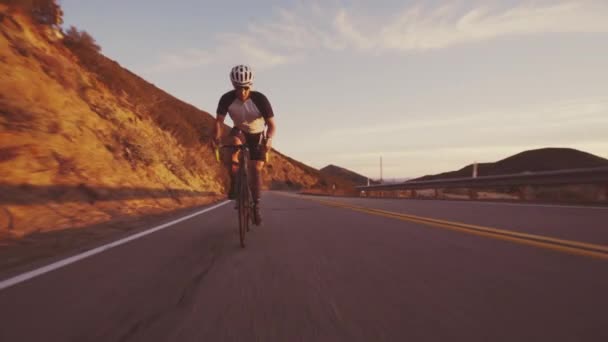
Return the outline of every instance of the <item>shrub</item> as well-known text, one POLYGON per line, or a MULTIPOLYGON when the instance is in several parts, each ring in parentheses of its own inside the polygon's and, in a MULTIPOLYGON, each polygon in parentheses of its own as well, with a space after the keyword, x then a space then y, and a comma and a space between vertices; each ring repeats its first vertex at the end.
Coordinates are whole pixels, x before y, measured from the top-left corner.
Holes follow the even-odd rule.
POLYGON ((58 5, 57 0, 0 0, 0 3, 3 3, 21 8, 30 14, 35 21, 41 24, 48 25, 61 25, 63 22, 63 12, 60 6, 58 5))
POLYGON ((67 47, 81 49, 97 53, 101 52, 101 47, 97 44, 95 40, 90 34, 85 31, 79 31, 75 26, 71 26, 65 34, 64 43, 67 47))

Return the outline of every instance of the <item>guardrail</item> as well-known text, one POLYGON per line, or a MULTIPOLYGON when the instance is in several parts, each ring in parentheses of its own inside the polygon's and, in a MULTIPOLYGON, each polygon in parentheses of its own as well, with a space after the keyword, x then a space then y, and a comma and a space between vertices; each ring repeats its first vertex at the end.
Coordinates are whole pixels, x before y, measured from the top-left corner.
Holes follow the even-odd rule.
MULTIPOLYGON (((540 189, 579 185, 588 186, 583 190, 588 193, 588 201, 608 201, 608 167, 601 167, 597 168, 573 169, 554 171, 512 174, 504 175, 445 179, 422 181, 409 181, 397 184, 385 184, 355 187, 368 197, 417 197, 416 190, 434 190, 434 197, 438 198, 442 196, 439 189, 452 189, 456 188, 467 189, 469 198, 478 198, 477 193, 478 189, 504 188, 510 188, 510 192, 515 194, 518 199, 524 200, 535 199, 534 192, 540 189), (403 192, 409 190, 409 194, 403 192)), ((569 200, 566 198, 559 198, 559 200, 569 200)))

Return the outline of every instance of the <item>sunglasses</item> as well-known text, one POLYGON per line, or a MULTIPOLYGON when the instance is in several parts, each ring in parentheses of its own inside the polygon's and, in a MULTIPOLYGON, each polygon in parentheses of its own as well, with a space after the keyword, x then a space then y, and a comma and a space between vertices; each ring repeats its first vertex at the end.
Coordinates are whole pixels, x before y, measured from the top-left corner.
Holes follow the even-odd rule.
POLYGON ((248 91, 250 90, 250 87, 248 86, 235 86, 234 88, 237 90, 241 90, 248 91))

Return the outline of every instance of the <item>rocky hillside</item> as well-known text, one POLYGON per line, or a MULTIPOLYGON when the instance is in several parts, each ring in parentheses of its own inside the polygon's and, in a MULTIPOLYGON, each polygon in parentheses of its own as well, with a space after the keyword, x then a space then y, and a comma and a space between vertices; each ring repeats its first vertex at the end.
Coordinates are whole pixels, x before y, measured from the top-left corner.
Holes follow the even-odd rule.
MULTIPOLYGON (((349 181, 357 185, 367 185, 368 177, 359 174, 350 170, 334 165, 330 164, 320 170, 321 174, 329 178, 334 177, 332 178, 344 179, 349 181)), ((373 184, 377 182, 369 180, 373 184)))
MULTIPOLYGON (((93 39, 84 32, 72 28, 64 38, 58 30, 33 18, 30 12, 3 1, 0 5, 0 153, 0 237, 19 237, 35 232, 87 226, 129 215, 145 215, 208 203, 222 197, 226 188, 226 178, 207 143, 213 120, 211 115, 177 99, 137 76, 101 54, 93 39)), ((322 188, 328 184, 320 172, 279 153, 274 153, 265 180, 266 188, 322 188)))
MULTIPOLYGON (((478 163, 478 176, 489 176, 496 175, 513 174, 525 172, 535 172, 582 168, 588 168, 608 166, 608 160, 579 150, 568 148, 544 148, 533 150, 525 151, 496 162, 490 163, 478 163)), ((473 165, 469 165, 459 170, 433 175, 429 175, 415 179, 415 181, 454 178, 471 177, 473 168, 473 165)))

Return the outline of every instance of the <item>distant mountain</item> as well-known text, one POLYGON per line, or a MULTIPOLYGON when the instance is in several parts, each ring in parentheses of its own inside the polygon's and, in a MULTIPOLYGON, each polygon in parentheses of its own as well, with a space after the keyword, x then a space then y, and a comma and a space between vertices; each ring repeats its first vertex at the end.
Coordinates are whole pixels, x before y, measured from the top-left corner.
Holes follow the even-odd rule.
MULTIPOLYGON (((532 172, 551 171, 567 169, 600 167, 604 166, 608 166, 608 160, 592 154, 574 149, 568 148, 543 148, 534 150, 525 151, 493 163, 478 163, 478 176, 487 176, 509 174, 515 174, 525 172, 532 172)), ((428 175, 412 180, 415 181, 456 178, 471 177, 473 168, 473 163, 459 170, 433 175, 428 175)))
MULTIPOLYGON (((357 185, 366 185, 367 183, 368 177, 361 175, 357 173, 341 167, 330 164, 324 168, 320 169, 321 175, 331 178, 335 178, 346 179, 357 185)), ((376 184, 378 182, 371 181, 372 184, 376 184)))
POLYGON ((404 177, 400 178, 387 178, 383 179, 382 184, 397 184, 402 183, 411 179, 410 177, 404 177))

